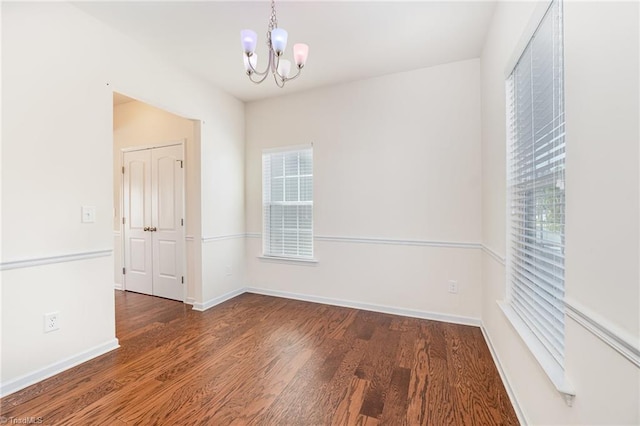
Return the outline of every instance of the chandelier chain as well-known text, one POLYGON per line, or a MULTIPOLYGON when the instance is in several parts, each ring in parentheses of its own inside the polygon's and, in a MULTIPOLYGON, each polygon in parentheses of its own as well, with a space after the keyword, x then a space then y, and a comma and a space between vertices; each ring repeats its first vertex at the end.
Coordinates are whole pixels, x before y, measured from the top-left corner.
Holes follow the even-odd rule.
POLYGON ((268 27, 267 36, 267 45, 271 47, 271 31, 276 28, 278 28, 277 15, 276 13, 275 0, 271 0, 271 14, 268 27))

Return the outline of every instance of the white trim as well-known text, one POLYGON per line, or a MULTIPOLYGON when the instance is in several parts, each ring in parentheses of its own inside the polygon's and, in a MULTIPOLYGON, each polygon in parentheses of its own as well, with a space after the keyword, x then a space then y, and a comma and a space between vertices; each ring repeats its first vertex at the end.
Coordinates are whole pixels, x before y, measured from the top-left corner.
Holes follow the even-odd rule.
POLYGON ((539 340, 520 317, 513 309, 509 303, 505 301, 497 301, 498 304, 505 316, 516 332, 520 337, 555 387, 558 392, 562 394, 567 405, 571 406, 576 393, 573 387, 566 377, 563 367, 560 365, 539 340))
MULTIPOLYGON (((124 153, 148 150, 173 146, 179 146, 182 145, 183 147, 186 142, 186 138, 185 138, 174 141, 171 141, 164 143, 153 144, 147 145, 128 147, 121 148, 121 152, 124 153)), ((125 165, 121 161, 121 166, 125 165)))
POLYGON ((256 257, 261 260, 269 262, 278 263, 284 263, 304 265, 311 266, 315 266, 318 264, 318 260, 314 258, 305 258, 287 257, 273 256, 261 255, 256 257))
POLYGON ((117 339, 115 338, 102 344, 89 349, 72 356, 59 361, 33 372, 7 382, 0 384, 0 397, 4 397, 15 392, 60 373, 73 367, 97 357, 120 347, 117 339))
POLYGON ((511 74, 537 29, 550 6, 553 0, 538 0, 538 1, 527 25, 523 31, 520 38, 506 64, 504 71, 505 79, 511 74))
POLYGON ((184 303, 186 304, 193 305, 195 304, 195 298, 189 297, 187 297, 184 303))
POLYGON ((202 237, 202 242, 205 243, 224 240, 235 239, 245 238, 247 234, 241 233, 237 234, 231 234, 215 236, 210 236, 202 237))
POLYGON ((217 297, 209 300, 203 303, 199 303, 194 301, 192 304, 193 308, 192 309, 196 311, 204 311, 210 308, 222 303, 239 295, 245 292, 246 288, 240 288, 227 293, 217 297))
POLYGON ((313 148, 313 143, 308 143, 310 144, 305 144, 289 146, 285 146, 269 148, 262 149, 262 154, 269 154, 283 152, 294 152, 299 151, 308 150, 313 148))
POLYGON ((0 263, 0 270, 6 270, 22 268, 27 268, 44 265, 83 260, 101 257, 106 257, 111 255, 113 251, 112 249, 105 249, 103 250, 87 251, 67 254, 25 259, 10 261, 0 263))
POLYGON ((481 244, 473 242, 460 242, 446 241, 424 240, 415 240, 395 239, 371 237, 358 237, 336 236, 315 236, 314 239, 318 241, 340 242, 353 243, 376 244, 401 245, 414 246, 421 246, 468 249, 481 249, 481 244))
POLYGON ((506 258, 498 253, 494 250, 487 246, 483 244, 482 245, 482 250, 499 263, 503 265, 503 266, 506 265, 506 258))
POLYGON ((354 301, 317 296, 253 287, 247 287, 244 291, 251 293, 284 298, 324 304, 377 312, 417 318, 466 325, 477 326, 481 326, 481 320, 477 318, 445 314, 434 312, 421 311, 410 309, 389 306, 364 303, 354 301))
MULTIPOLYGON (((435 241, 437 240, 416 240, 398 239, 371 237, 330 236, 315 235, 313 240, 318 241, 334 242, 349 243, 397 245, 414 246, 422 246, 446 248, 477 249, 482 249, 482 244, 475 242, 435 241)), ((248 238, 261 238, 261 234, 253 232, 244 234, 248 238)))
POLYGON ((185 241, 195 241, 195 237, 191 235, 185 235, 185 241))
MULTIPOLYGON (((124 291, 124 286, 122 282, 122 281, 120 283, 116 282, 114 284, 114 289, 117 290, 124 291)), ((112 235, 116 238, 121 238, 121 231, 119 230, 114 230, 112 235)), ((121 281, 123 276, 123 275, 119 270, 118 276, 119 274, 121 281)), ((122 263, 123 259, 121 259, 122 263)), ((123 244, 118 244, 121 245, 123 244)))
POLYGON ((520 424, 524 426, 528 424, 521 407, 516 397, 512 387, 504 370, 503 366, 487 330, 483 323, 480 328, 488 347, 502 381, 520 424))
POLYGON ((572 319, 619 353, 637 367, 640 367, 640 342, 629 333, 623 330, 611 323, 595 312, 575 301, 569 299, 565 299, 566 315, 572 319))

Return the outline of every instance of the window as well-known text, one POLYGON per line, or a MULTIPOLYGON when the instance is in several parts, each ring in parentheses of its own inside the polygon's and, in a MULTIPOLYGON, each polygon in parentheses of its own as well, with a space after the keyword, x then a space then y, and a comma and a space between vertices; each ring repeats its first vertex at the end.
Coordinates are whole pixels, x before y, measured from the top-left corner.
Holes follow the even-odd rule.
POLYGON ((311 147, 275 151, 264 151, 263 156, 263 252, 264 256, 308 259, 313 259, 313 155, 311 147))
POLYGON ((509 305, 562 369, 564 356, 564 271, 565 227, 565 135, 562 18, 561 2, 555 0, 550 6, 507 80, 508 164, 507 168, 509 209, 507 268, 509 305))

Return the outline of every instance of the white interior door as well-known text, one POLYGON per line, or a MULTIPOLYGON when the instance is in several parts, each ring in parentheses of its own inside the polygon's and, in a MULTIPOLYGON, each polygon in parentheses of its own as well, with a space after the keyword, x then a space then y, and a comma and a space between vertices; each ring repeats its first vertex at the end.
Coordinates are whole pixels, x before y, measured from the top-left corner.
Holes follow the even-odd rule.
POLYGON ((128 152, 124 153, 124 187, 123 191, 124 233, 124 259, 125 269, 124 288, 128 290, 178 300, 184 300, 183 257, 184 243, 183 228, 183 194, 182 145, 171 146, 128 152))
POLYGON ((153 294, 159 296, 177 300, 184 300, 182 277, 184 239, 182 221, 183 189, 182 156, 182 146, 169 146, 153 149, 151 153, 152 169, 152 222, 153 230, 152 234, 153 260, 153 294))
POLYGON ((151 193, 151 181, 152 175, 151 170, 150 151, 130 151, 124 154, 123 222, 124 252, 124 271, 127 290, 148 294, 153 294, 152 243, 152 235, 148 230, 152 220, 151 205, 152 200, 151 193))

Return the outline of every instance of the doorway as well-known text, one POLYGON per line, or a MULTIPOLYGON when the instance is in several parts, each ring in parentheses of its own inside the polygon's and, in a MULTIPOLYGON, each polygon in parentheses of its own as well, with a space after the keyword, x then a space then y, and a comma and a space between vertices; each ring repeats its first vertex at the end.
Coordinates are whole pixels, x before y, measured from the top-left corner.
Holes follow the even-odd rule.
MULTIPOLYGON (((200 175, 199 163, 200 147, 200 121, 184 117, 113 91, 113 185, 114 198, 113 221, 114 259, 114 289, 136 291, 175 299, 193 305, 199 279, 199 249, 195 235, 200 235, 200 211, 199 207, 200 175), (147 155, 155 148, 164 148, 172 146, 180 146, 178 153, 172 154, 172 165, 182 168, 173 170, 182 180, 179 208, 179 212, 174 212, 173 218, 165 215, 166 219, 180 220, 180 226, 176 232, 182 235, 178 240, 167 242, 161 230, 169 226, 158 226, 159 217, 149 219, 148 215, 152 214, 151 203, 147 201, 147 213, 139 213, 145 222, 140 230, 124 228, 133 223, 126 223, 133 213, 125 213, 124 198, 124 156, 147 155), (124 239, 134 235, 134 231, 140 233, 132 246, 126 247, 124 239), (173 248, 176 252, 177 264, 162 259, 166 257, 173 258, 173 248), (160 265, 166 269, 153 270, 156 265, 160 265), (143 285, 138 278, 143 278, 148 281, 143 285), (178 279, 182 290, 176 290, 178 279)), ((135 171, 151 184, 152 160, 148 160, 146 172, 135 171)), ((170 162, 168 158, 154 169, 160 170, 162 166, 168 167, 170 162)), ((137 193, 137 197, 130 198, 142 203, 145 197, 137 193)), ((141 164, 136 163, 133 168, 142 168, 143 159, 141 164)), ((133 170, 125 167, 126 174, 133 170)), ((151 196, 152 191, 147 189, 147 194, 151 196)), ((162 216, 162 211, 158 210, 158 215, 162 216)))
POLYGON ((183 145, 180 143, 148 148, 124 150, 122 172, 123 176, 122 199, 123 285, 126 290, 182 301, 185 301, 184 280, 184 211, 183 207, 184 193, 184 169, 183 145))

